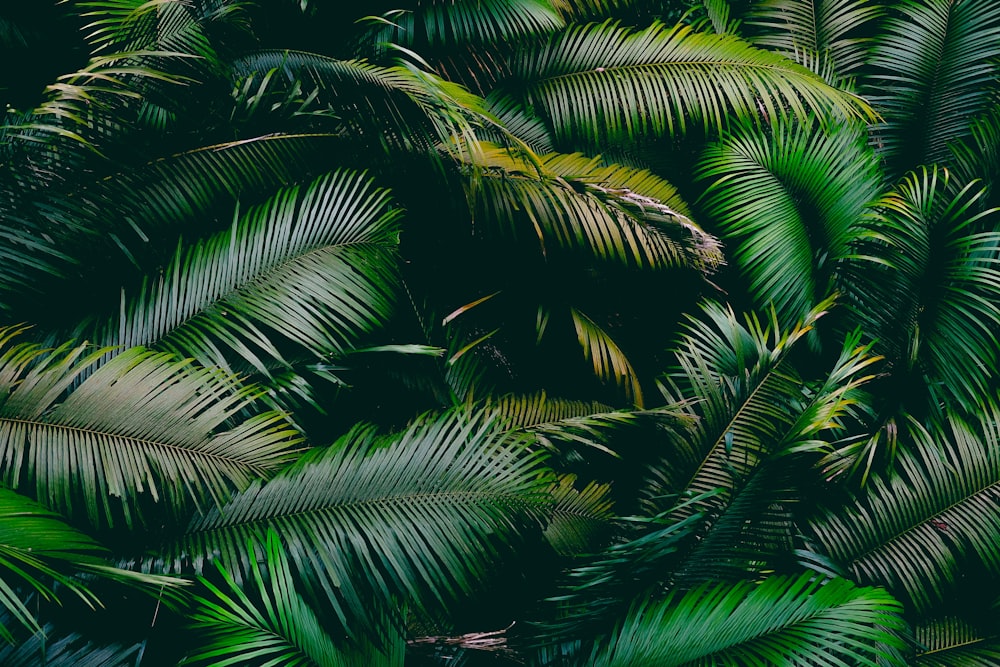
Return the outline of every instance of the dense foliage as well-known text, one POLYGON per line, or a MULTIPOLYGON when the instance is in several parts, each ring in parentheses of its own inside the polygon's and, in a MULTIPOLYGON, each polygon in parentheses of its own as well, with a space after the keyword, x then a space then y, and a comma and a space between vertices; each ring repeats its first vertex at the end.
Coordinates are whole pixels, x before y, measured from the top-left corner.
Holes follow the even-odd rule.
POLYGON ((0 663, 11 666, 228 665, 1000 665, 1000 9, 994 0, 255 0, 41 0, 0 9, 0 51, 5 55, 0 165, 0 663))

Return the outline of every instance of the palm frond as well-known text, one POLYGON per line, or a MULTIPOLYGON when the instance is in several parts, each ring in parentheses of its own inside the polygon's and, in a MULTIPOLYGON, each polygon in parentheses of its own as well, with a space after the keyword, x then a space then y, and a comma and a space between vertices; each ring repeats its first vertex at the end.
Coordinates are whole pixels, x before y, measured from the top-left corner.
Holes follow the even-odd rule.
POLYGON ((865 64, 872 39, 868 36, 873 22, 881 17, 883 10, 874 0, 765 0, 755 4, 746 21, 746 25, 758 32, 750 39, 755 45, 777 51, 807 67, 834 85, 841 84, 857 74, 865 64))
POLYGON ((563 475, 552 488, 551 492, 554 503, 549 513, 549 521, 544 530, 545 539, 560 555, 571 556, 591 551, 601 535, 609 532, 610 523, 613 517, 612 510, 613 503, 608 498, 610 486, 591 482, 582 488, 578 488, 576 477, 572 475, 563 475))
POLYGON ((893 471, 873 477, 863 491, 841 506, 822 507, 809 522, 809 532, 816 545, 810 552, 825 554, 824 559, 805 558, 823 572, 829 568, 821 564, 827 557, 835 569, 861 582, 885 586, 900 599, 922 614, 948 595, 963 570, 975 563, 995 574, 1000 572, 1000 517, 995 510, 1000 497, 1000 432, 997 428, 997 408, 992 409, 975 428, 953 417, 926 427, 911 419, 906 425, 906 447, 901 447, 893 471))
POLYGON ((970 123, 987 109, 997 88, 1000 51, 1000 17, 992 0, 969 0, 961 2, 946 0, 919 1, 905 0, 894 6, 896 12, 873 47, 870 65, 875 71, 867 77, 868 87, 862 88, 884 120, 876 129, 876 142, 889 164, 890 177, 898 177, 908 170, 947 159, 949 143, 969 136, 970 123))
MULTIPOLYGON (((88 535, 68 525, 61 516, 24 496, 7 489, 0 489, 0 604, 13 619, 34 632, 43 630, 24 603, 25 596, 15 589, 24 586, 44 600, 58 603, 68 595, 77 597, 92 609, 101 605, 100 599, 77 574, 96 575, 104 579, 137 586, 173 588, 187 582, 180 580, 131 572, 110 566, 107 561, 110 552, 88 535)), ((4 624, 0 624, 0 636, 11 643, 15 634, 4 624)))
POLYGON ((992 176, 1000 171, 1000 106, 994 105, 990 110, 971 124, 969 137, 955 142, 951 147, 953 157, 951 161, 955 166, 955 172, 960 181, 966 182, 981 179, 990 206, 994 207, 1000 204, 1000 191, 992 176))
POLYGON ((623 389, 627 400, 639 408, 643 407, 643 397, 640 379, 625 353, 611 335, 595 321, 574 307, 571 311, 572 320, 584 357, 592 364, 595 375, 604 382, 613 382, 623 389))
MULTIPOLYGON (((121 667, 135 664, 143 656, 145 644, 141 642, 120 642, 92 640, 77 632, 65 632, 53 624, 46 624, 42 629, 21 640, 15 645, 0 646, 0 662, 7 667, 37 667, 42 664, 48 667, 121 667)), ((0 617, 0 623, 6 623, 7 619, 0 617)))
POLYGON ((270 527, 278 533, 294 566, 299 589, 309 602, 329 606, 348 636, 364 635, 377 627, 379 614, 399 614, 398 599, 417 612, 428 613, 477 588, 512 545, 543 526, 552 478, 541 465, 541 456, 528 452, 518 438, 499 429, 489 415, 454 413, 442 417, 420 419, 399 435, 378 437, 372 428, 358 427, 328 448, 316 450, 268 482, 255 484, 225 505, 195 519, 181 542, 164 547, 162 568, 202 570, 206 558, 217 558, 246 582, 247 541, 270 527))
POLYGON ((207 365, 228 366, 236 356, 268 375, 268 360, 284 361, 275 341, 284 338, 319 358, 343 352, 356 338, 387 318, 393 299, 397 211, 390 210, 390 197, 363 175, 346 171, 321 177, 307 186, 282 189, 269 200, 237 218, 229 232, 220 233, 190 247, 180 246, 170 264, 158 276, 148 278, 137 293, 123 295, 119 321, 96 326, 93 336, 109 344, 125 347, 148 345, 193 357, 207 365))
POLYGON ((932 405, 945 401, 974 411, 988 393, 989 375, 998 362, 997 333, 1000 322, 1000 269, 1000 235, 995 230, 999 211, 982 208, 983 191, 980 184, 956 182, 946 169, 922 169, 908 176, 893 191, 878 200, 850 260, 843 268, 842 291, 856 314, 856 321, 868 335, 879 340, 874 349, 886 357, 900 382, 895 390, 901 403, 916 407, 915 400, 932 405))
POLYGON ((789 112, 802 119, 810 111, 822 115, 833 110, 847 117, 863 117, 871 114, 865 102, 831 87, 809 71, 779 55, 757 49, 736 37, 695 32, 682 24, 670 30, 659 24, 638 32, 609 23, 573 27, 557 34, 539 49, 526 49, 512 58, 512 79, 501 84, 501 90, 518 91, 525 104, 550 124, 559 145, 581 143, 590 146, 649 135, 660 136, 682 134, 691 122, 712 129, 726 125, 728 113, 776 118, 789 112))
MULTIPOLYGON (((200 645, 182 663, 223 667, 246 664, 251 659, 277 667, 310 664, 319 667, 347 667, 363 664, 373 667, 401 666, 405 644, 397 634, 382 651, 370 646, 359 648, 338 647, 318 617, 297 592, 290 562, 276 533, 269 529, 264 546, 264 567, 256 560, 251 560, 248 580, 240 587, 224 567, 218 567, 225 584, 220 588, 203 578, 201 582, 207 593, 194 597, 195 610, 190 619, 190 627, 200 636, 200 645)), ((248 553, 253 553, 255 546, 252 542, 247 546, 248 553)))
POLYGON ((52 351, 15 341, 17 330, 4 330, 0 360, 0 455, 5 462, 2 474, 5 485, 25 491, 68 516, 88 519, 93 525, 124 523, 129 526, 145 523, 148 514, 160 512, 173 517, 183 516, 191 505, 223 501, 231 492, 280 467, 293 456, 290 449, 301 440, 280 414, 265 412, 241 422, 235 416, 252 401, 257 389, 241 386, 236 379, 217 370, 202 369, 163 353, 154 353, 138 348, 123 352, 83 380, 67 396, 67 391, 106 351, 65 345, 52 351))
POLYGON ((857 587, 842 578, 824 581, 804 575, 796 577, 772 577, 759 584, 707 585, 683 594, 672 594, 661 602, 638 602, 605 645, 596 649, 590 663, 596 667, 624 667, 628 665, 655 664, 663 667, 714 664, 779 664, 786 665, 849 664, 870 666, 905 664, 900 653, 904 624, 899 603, 881 589, 857 587))
POLYGON ((804 124, 779 123, 765 131, 748 125, 706 150, 699 165, 698 178, 709 183, 702 200, 707 214, 716 220, 724 232, 723 240, 733 248, 732 258, 747 279, 751 295, 760 309, 774 305, 780 323, 787 328, 803 318, 814 305, 832 293, 838 264, 851 252, 851 243, 861 232, 860 222, 868 204, 880 192, 880 174, 873 152, 867 148, 862 127, 846 125, 825 131, 804 124))
POLYGON ((983 626, 978 628, 968 622, 956 617, 946 617, 923 623, 914 629, 914 641, 919 645, 913 663, 917 667, 976 667, 1000 661, 1000 638, 995 631, 983 630, 983 626))

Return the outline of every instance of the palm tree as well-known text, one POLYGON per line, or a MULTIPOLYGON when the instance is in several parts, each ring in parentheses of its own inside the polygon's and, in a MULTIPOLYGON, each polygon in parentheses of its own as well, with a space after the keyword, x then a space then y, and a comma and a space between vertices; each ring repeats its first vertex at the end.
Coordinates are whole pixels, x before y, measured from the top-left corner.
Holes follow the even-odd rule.
MULTIPOLYGON (((651 3, 640 0, 403 0, 355 9, 317 3, 105 0, 54 5, 46 19, 81 28, 70 51, 86 57, 34 99, 18 93, 2 124, 0 410, 3 664, 475 664, 476 655, 531 664, 985 664, 1000 656, 995 624, 1000 578, 996 377, 1000 240, 996 233, 997 93, 1000 13, 984 0, 781 0, 651 3)), ((41 29, 32 16, 0 16, 0 47, 23 50, 41 29)))

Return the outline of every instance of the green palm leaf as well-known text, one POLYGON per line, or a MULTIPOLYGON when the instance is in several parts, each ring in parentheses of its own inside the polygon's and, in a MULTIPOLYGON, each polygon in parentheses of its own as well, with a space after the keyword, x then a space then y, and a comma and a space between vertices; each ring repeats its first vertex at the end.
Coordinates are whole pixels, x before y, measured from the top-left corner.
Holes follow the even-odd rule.
POLYGON ((230 493, 275 470, 293 457, 289 449, 301 440, 280 414, 266 412, 241 422, 235 416, 253 400, 257 389, 242 386, 232 377, 217 370, 197 368, 170 355, 136 348, 122 353, 82 380, 78 381, 107 350, 65 345, 52 351, 13 341, 18 331, 7 329, 3 333, 0 361, 0 457, 4 462, 2 481, 12 488, 28 490, 38 499, 69 516, 85 518, 94 524, 142 524, 154 510, 176 518, 185 514, 191 505, 223 501, 230 493))
POLYGON ((923 624, 914 629, 914 640, 919 646, 913 664, 917 667, 977 667, 1000 661, 1000 640, 995 631, 982 631, 967 622, 955 617, 946 617, 923 624))
POLYGON ((946 169, 923 169, 907 177, 893 191, 878 200, 853 255, 842 271, 844 292, 866 334, 878 339, 875 349, 887 358, 896 377, 895 398, 904 405, 937 404, 947 400, 974 411, 988 393, 989 377, 997 363, 997 332, 1000 325, 1000 234, 995 229, 999 211, 982 209, 983 192, 979 183, 957 183, 946 169))
MULTIPOLYGON (((225 583, 223 588, 216 587, 208 579, 200 579, 208 593, 194 598, 195 611, 191 618, 191 628, 201 636, 201 645, 182 664, 199 664, 225 667, 230 665, 263 664, 278 666, 314 665, 318 667, 347 667, 363 664, 373 667, 402 666, 405 645, 398 635, 389 640, 389 646, 380 651, 371 646, 352 649, 337 648, 327 629, 298 593, 289 560, 276 533, 269 529, 264 547, 264 568, 254 559, 250 565, 249 578, 241 587, 223 567, 218 567, 225 583)), ((248 553, 253 553, 254 544, 248 544, 248 553)))
POLYGON ((447 606, 446 602, 473 591, 514 544, 542 525, 552 478, 541 465, 541 456, 527 451, 520 439, 497 428, 491 417, 453 413, 444 417, 420 419, 399 435, 378 437, 372 428, 358 427, 328 448, 315 451, 267 483, 257 483, 225 505, 194 520, 183 539, 163 550, 168 568, 183 569, 190 562, 200 571, 206 557, 219 556, 246 581, 246 541, 270 528, 280 535, 306 599, 330 606, 348 636, 374 631, 382 614, 398 615, 397 599, 424 613, 447 606))
MULTIPOLYGON (((922 614, 949 595, 962 571, 977 565, 994 574, 1000 573, 1000 517, 995 510, 1000 499, 1000 432, 997 427, 998 410, 993 408, 975 429, 954 417, 925 427, 911 419, 906 425, 905 442, 890 473, 874 476, 852 502, 822 508, 808 523, 815 545, 811 551, 827 556, 838 570, 862 582, 883 585, 922 614)), ((820 570, 826 569, 818 560, 813 561, 820 570)))
POLYGON ((854 117, 871 113, 862 101, 831 87, 804 68, 776 54, 758 50, 734 36, 699 33, 681 25, 671 30, 659 24, 638 32, 611 23, 572 27, 556 35, 539 49, 526 49, 511 59, 512 81, 500 84, 502 89, 520 93, 525 103, 550 124, 559 144, 579 142, 592 145, 650 134, 661 136, 683 133, 690 122, 716 129, 726 124, 728 113, 757 115, 759 111, 774 119, 789 110, 803 118, 807 109, 822 114, 834 108, 839 114, 854 117))
POLYGON ((612 517, 612 501, 608 498, 611 486, 591 482, 579 489, 575 475, 565 475, 560 477, 559 482, 553 486, 551 492, 554 503, 549 513, 550 520, 545 529, 544 536, 549 543, 560 555, 571 556, 591 551, 601 536, 608 533, 612 517))
POLYGON ((945 160, 948 156, 948 143, 969 136, 970 123, 988 108, 997 89, 1000 51, 1000 17, 992 0, 931 0, 927 1, 903 0, 894 6, 896 13, 873 48, 870 64, 874 71, 868 78, 867 94, 884 121, 878 128, 877 141, 890 166, 890 174, 895 177, 915 167, 945 160))
POLYGON ((354 340, 389 317, 395 277, 396 211, 389 210, 390 198, 363 175, 344 171, 319 178, 307 186, 282 189, 268 201, 237 218, 229 232, 220 233, 190 247, 181 246, 160 276, 148 278, 138 293, 123 296, 120 321, 98 327, 95 336, 106 343, 126 347, 148 345, 190 356, 205 364, 228 366, 236 355, 267 375, 269 360, 284 361, 275 339, 284 339, 304 348, 318 358, 345 351, 354 340))
POLYGON ((750 39, 755 45, 777 51, 807 67, 834 85, 854 76, 865 64, 871 39, 865 36, 872 23, 882 15, 883 9, 872 0, 764 0, 755 6, 745 22, 748 26, 759 32, 750 39))
POLYGON ((145 645, 141 643, 100 641, 91 640, 77 632, 60 632, 59 628, 52 624, 46 624, 43 628, 17 644, 0 647, 0 660, 5 667, 37 667, 41 665, 48 667, 122 667, 136 664, 142 657, 145 645))
POLYGON ((838 263, 851 253, 851 242, 863 231, 859 225, 869 202, 879 194, 880 177, 878 166, 860 127, 845 125, 825 131, 802 124, 779 123, 767 130, 744 127, 705 151, 699 167, 698 178, 709 183, 702 200, 707 214, 719 222, 736 264, 747 279, 755 303, 763 309, 773 304, 781 324, 787 327, 804 318, 814 305, 832 293, 838 263))
POLYGON ((795 577, 772 577, 759 584, 707 585, 683 594, 672 594, 661 602, 639 602, 605 645, 594 652, 591 663, 594 667, 620 667, 644 665, 675 666, 780 664, 785 665, 905 665, 899 651, 904 646, 900 636, 905 626, 899 604, 885 592, 875 588, 858 588, 844 579, 821 581, 806 575, 795 577))

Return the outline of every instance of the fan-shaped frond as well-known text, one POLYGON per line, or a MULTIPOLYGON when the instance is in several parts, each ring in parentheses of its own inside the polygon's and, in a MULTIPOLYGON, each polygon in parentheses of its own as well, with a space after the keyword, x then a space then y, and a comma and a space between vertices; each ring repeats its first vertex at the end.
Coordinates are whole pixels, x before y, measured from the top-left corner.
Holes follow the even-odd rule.
POLYGON ((398 614, 397 599, 424 613, 477 588, 512 545, 544 524, 543 511, 549 506, 551 477, 541 465, 540 455, 529 453, 515 437, 498 429, 490 417, 453 413, 444 417, 420 419, 399 435, 377 437, 372 428, 358 427, 328 448, 316 450, 267 483, 257 483, 225 505, 194 520, 183 540, 164 549, 168 568, 184 569, 189 563, 201 571, 206 558, 217 556, 246 580, 246 541, 271 527, 280 535, 305 599, 330 605, 349 636, 372 632, 382 613, 398 614))
POLYGON ((905 628, 899 603, 881 589, 856 587, 842 578, 824 581, 804 575, 796 577, 772 577, 759 584, 707 585, 683 594, 672 594, 661 602, 639 601, 606 644, 596 649, 590 663, 595 667, 620 667, 655 664, 663 667, 725 664, 838 665, 903 665, 901 635, 905 628))
POLYGON ((775 50, 811 69, 828 80, 834 86, 856 75, 867 59, 872 23, 882 15, 883 8, 873 0, 764 0, 756 4, 745 22, 747 26, 760 32, 750 39, 755 45, 775 50))
MULTIPOLYGON (((274 666, 314 665, 318 667, 350 667, 362 664, 374 667, 398 667, 402 662, 405 644, 398 635, 391 637, 382 652, 369 645, 363 649, 338 647, 318 617, 298 593, 289 560, 276 533, 269 529, 264 546, 264 567, 255 559, 251 561, 248 579, 241 587, 223 567, 219 567, 224 583, 221 589, 205 578, 200 581, 208 592, 194 598, 194 612, 190 618, 191 627, 201 638, 200 646, 181 663, 220 666, 245 665, 251 660, 274 666)), ((252 554, 256 546, 251 542, 246 549, 252 554)))
POLYGON ((876 141, 890 165, 890 175, 896 177, 910 169, 948 159, 948 143, 969 136, 971 122, 986 110, 997 88, 1000 52, 1000 16, 992 0, 932 0, 928 1, 904 0, 894 5, 895 14, 889 21, 873 48, 870 64, 875 70, 869 76, 866 90, 873 105, 885 120, 877 128, 876 141))
MULTIPOLYGON (((962 571, 975 562, 994 574, 1000 572, 1000 516, 996 511, 1000 498, 1000 433, 997 426, 998 413, 994 407, 975 429, 953 417, 943 424, 932 423, 927 429, 912 419, 906 424, 907 446, 901 447, 894 471, 873 477, 854 501, 821 509, 809 522, 809 531, 816 544, 812 551, 826 555, 844 573, 862 582, 881 585, 922 613, 947 596, 962 571)), ((813 566, 824 569, 817 559, 813 566)))
POLYGON ((230 232, 217 234, 188 248, 182 245, 161 275, 148 279, 137 293, 123 295, 120 321, 97 327, 96 337, 110 344, 122 346, 150 345, 194 357, 203 363, 226 366, 235 355, 268 374, 267 359, 283 360, 276 340, 287 339, 318 357, 341 352, 359 336, 387 318, 393 298, 397 212, 391 210, 388 195, 363 175, 344 171, 321 177, 307 186, 282 189, 273 198, 236 219, 230 232))
POLYGON ((833 88, 802 67, 776 54, 759 50, 735 37, 695 32, 682 24, 671 30, 659 24, 638 32, 607 23, 573 27, 557 34, 542 47, 525 49, 512 58, 512 81, 501 83, 501 89, 520 92, 526 104, 550 123, 559 143, 598 145, 607 140, 625 140, 651 134, 660 136, 682 134, 690 122, 716 129, 725 125, 731 112, 776 118, 790 111, 802 119, 811 111, 822 115, 832 110, 850 117, 869 115, 868 107, 858 99, 833 88))
POLYGON ((17 332, 4 330, 0 372, 0 457, 5 463, 2 472, 3 482, 12 488, 28 490, 41 501, 72 517, 86 517, 92 524, 139 524, 159 505, 163 513, 177 518, 193 503, 220 502, 234 490, 247 486, 251 480, 272 472, 292 458, 289 449, 301 440, 280 414, 266 412, 245 421, 230 422, 253 399, 256 389, 240 386, 236 379, 219 371, 194 367, 190 362, 136 348, 122 353, 87 377, 67 395, 68 390, 106 351, 67 345, 50 351, 12 340, 17 332))
POLYGON ((856 320, 868 336, 879 339, 874 349, 885 356, 899 379, 898 396, 904 405, 914 399, 934 405, 946 401, 974 410, 988 394, 989 377, 998 362, 997 333, 1000 322, 1000 234, 995 230, 1000 211, 982 209, 983 192, 979 183, 957 183, 946 170, 925 168, 905 178, 896 189, 875 202, 875 209, 849 263, 844 263, 842 289, 854 309, 856 320))
POLYGON ((880 176, 877 163, 860 126, 844 125, 824 131, 804 124, 779 123, 765 131, 748 125, 706 150, 699 165, 698 178, 709 183, 704 195, 705 212, 717 221, 724 233, 723 239, 733 248, 732 258, 748 281, 750 293, 760 308, 774 307, 782 326, 788 327, 805 317, 814 305, 832 293, 838 263, 851 252, 851 243, 862 231, 859 224, 869 202, 879 194, 880 176))

